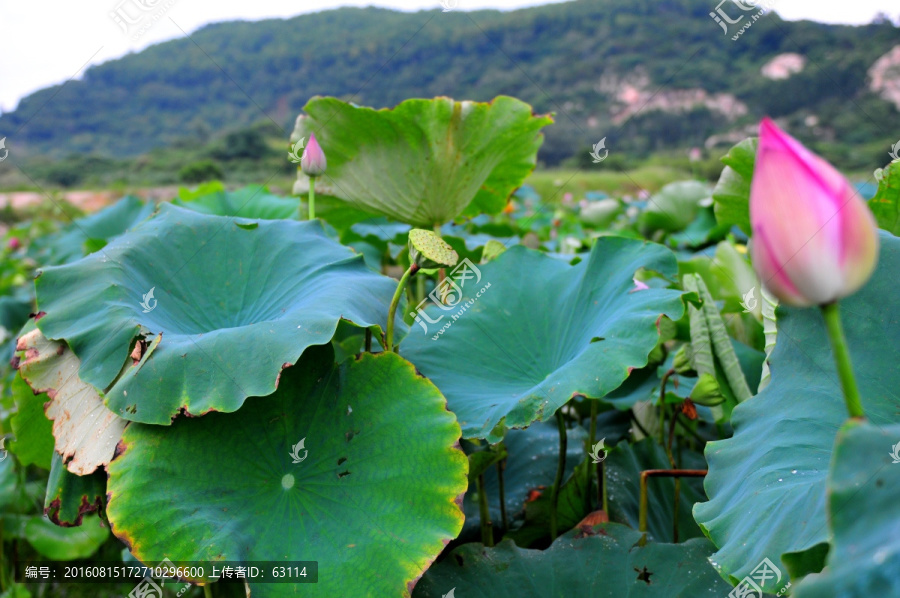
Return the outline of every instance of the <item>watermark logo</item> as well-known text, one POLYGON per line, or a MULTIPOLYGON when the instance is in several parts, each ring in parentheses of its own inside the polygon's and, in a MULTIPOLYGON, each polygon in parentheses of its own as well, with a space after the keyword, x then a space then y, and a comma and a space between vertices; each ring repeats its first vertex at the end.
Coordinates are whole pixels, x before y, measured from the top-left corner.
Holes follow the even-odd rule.
POLYGON ((709 16, 722 28, 724 34, 729 35, 729 25, 736 25, 744 21, 745 16, 749 16, 749 19, 743 23, 732 40, 736 40, 760 18, 768 12, 774 4, 775 0, 766 0, 765 6, 761 6, 763 0, 721 0, 713 12, 709 12, 709 16), (722 8, 724 4, 729 4, 736 8, 745 12, 757 11, 755 15, 740 15, 734 19, 722 8))
POLYGON ((606 136, 597 143, 592 146, 593 151, 588 153, 593 160, 593 163, 600 163, 608 157, 609 151, 605 146, 606 136), (599 153, 602 149, 604 153, 601 157, 599 153))
MULTIPOLYGON (((892 162, 896 162, 900 161, 900 140, 894 146, 893 144, 892 149, 889 153, 892 159, 892 162)), ((2 144, 5 139, 0 141, 0 148, 2 148, 2 144)))
MULTIPOLYGON (((728 598, 763 598, 765 590, 770 593, 781 582, 782 574, 779 568, 772 563, 768 558, 764 558, 762 562, 728 594, 728 598)), ((791 586, 790 581, 776 593, 776 596, 782 596, 791 586)))
POLYGON ((605 460, 608 454, 605 445, 605 437, 598 442, 593 445, 590 455, 591 459, 594 464, 598 464, 605 460), (602 456, 599 454, 602 450, 602 456))
POLYGON ((0 162, 4 161, 8 156, 9 152, 9 150, 5 147, 6 137, 0 139, 0 150, 4 151, 3 152, 1 157, 0 155, 0 162))
POLYGON ((167 13, 170 8, 176 4, 177 0, 121 0, 109 14, 110 18, 125 34, 130 35, 133 40, 137 40, 167 13))
POLYGON ((297 164, 301 163, 303 150, 304 148, 305 138, 302 138, 293 145, 291 150, 288 154, 288 159, 293 163, 297 164))
MULTIPOLYGON (((165 585, 167 579, 177 583, 174 574, 177 570, 171 560, 166 558, 156 567, 151 569, 152 572, 162 573, 155 578, 148 575, 128 594, 128 598, 163 598, 164 594, 162 589, 165 585), (174 575, 166 575, 169 571, 174 575), (156 580, 161 581, 158 585, 156 580)), ((184 582, 176 594, 177 597, 182 596, 192 585, 184 582)))
POLYGON ((292 463, 296 464, 300 463, 306 459, 308 455, 308 450, 305 449, 305 437, 296 444, 292 446, 292 450, 289 454, 293 459, 292 463), (300 456, 301 449, 303 452, 303 457, 300 456))
POLYGON ((449 12, 455 9, 459 6, 459 0, 441 0, 440 3, 443 8, 442 12, 449 12))
MULTIPOLYGON (((0 439, 0 462, 4 461, 8 456, 8 451, 5 446, 6 437, 0 439)), ((900 444, 897 445, 900 446, 900 444)))
POLYGON ((891 462, 895 464, 900 463, 900 442, 892 447, 892 451, 890 455, 894 461, 891 462))
POLYGON ((140 304, 143 309, 143 313, 148 313, 154 309, 157 305, 158 301, 154 297, 154 293, 155 287, 152 287, 149 292, 143 295, 140 304))
POLYGON ((482 276, 481 271, 467 258, 461 261, 435 288, 425 299, 416 306, 416 310, 409 315, 414 318, 414 322, 420 325, 425 333, 429 334, 429 324, 436 325, 441 323, 445 316, 449 316, 449 320, 443 323, 440 329, 432 336, 432 340, 436 340, 478 300, 491 286, 491 282, 484 285, 469 299, 463 301, 463 290, 468 282, 471 287, 480 283, 482 276), (426 303, 430 300, 443 311, 452 313, 439 315, 434 319, 425 312, 426 303))
POLYGON ((749 313, 755 310, 757 306, 758 302, 754 295, 755 291, 755 287, 752 287, 747 293, 742 296, 742 300, 741 305, 744 308, 743 313, 749 313))
POLYGON ((455 598, 455 587, 454 587, 446 594, 442 595, 442 598, 455 598))

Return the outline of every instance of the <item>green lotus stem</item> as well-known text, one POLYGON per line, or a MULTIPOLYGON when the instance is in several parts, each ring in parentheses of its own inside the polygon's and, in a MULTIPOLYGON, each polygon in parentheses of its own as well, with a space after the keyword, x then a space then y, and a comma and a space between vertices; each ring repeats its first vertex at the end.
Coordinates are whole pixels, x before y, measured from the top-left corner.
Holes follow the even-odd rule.
POLYGON ((638 419, 636 414, 632 408, 629 412, 632 421, 640 431, 644 437, 648 438, 652 438, 652 436, 643 426, 638 419))
POLYGON ((866 418, 861 402, 861 398, 853 371, 852 364, 841 322, 838 303, 834 302, 821 307, 833 352, 838 373, 841 384, 848 413, 851 418, 866 418))
POLYGON ((508 520, 505 499, 504 473, 506 465, 506 459, 504 458, 496 464, 498 479, 498 485, 501 516, 501 520, 504 532, 508 531, 508 520))
POLYGON ((422 276, 416 278, 416 300, 415 305, 419 305, 425 298, 425 293, 426 277, 422 276))
POLYGON ((673 505, 673 543, 678 543, 679 531, 679 513, 680 491, 680 478, 676 478, 675 483, 673 505))
MULTIPOLYGON (((589 437, 589 450, 593 450, 596 433, 596 421, 598 409, 598 401, 587 399, 591 401, 590 414, 589 437)), ((591 500, 590 495, 592 475, 592 468, 588 464, 586 467, 585 494, 585 508, 588 513, 591 511, 591 500)), ((602 467, 602 461, 598 466, 598 481, 599 479, 599 468, 602 467)))
MULTIPOLYGON (((708 470, 689 470, 679 469, 661 470, 657 469, 655 470, 646 470, 641 472, 640 487, 639 529, 642 535, 638 543, 640 547, 646 545, 647 524, 648 514, 648 500, 647 481, 649 477, 671 477, 675 478, 686 477, 703 477, 707 475, 708 470)), ((675 514, 677 518, 677 511, 675 514)))
POLYGON ((641 472, 640 485, 639 520, 639 530, 642 534, 638 544, 642 546, 646 543, 647 522, 648 504, 647 479, 648 480, 647 471, 641 472))
POLYGON ((482 472, 477 478, 476 483, 476 489, 479 499, 480 523, 482 539, 482 543, 486 546, 493 547, 493 532, 492 527, 486 494, 484 490, 484 476, 482 472))
MULTIPOLYGON (((438 286, 445 280, 446 276, 446 272, 444 267, 440 267, 438 271, 438 286)), ((438 222, 433 225, 433 230, 438 239, 442 239, 441 232, 441 226, 438 222)), ((439 299, 442 304, 445 303, 446 294, 449 290, 445 288, 442 288, 439 299)))
POLYGON ((664 444, 665 416, 666 407, 665 400, 666 388, 669 377, 676 373, 675 369, 671 369, 663 375, 661 380, 660 395, 660 419, 659 442, 660 446, 664 444))
POLYGON ((396 312, 399 302, 401 296, 411 275, 415 273, 418 269, 417 264, 413 264, 403 273, 393 297, 389 308, 389 312, 386 330, 386 343, 384 349, 386 351, 395 351, 393 343, 394 323, 396 312))
POLYGON ((558 506, 559 492, 561 487, 564 474, 567 448, 567 432, 564 418, 561 408, 556 411, 556 415, 560 439, 559 446, 559 454, 558 465, 554 484, 552 489, 550 511, 550 525, 551 541, 555 540, 558 535, 558 506))
POLYGON ((316 177, 310 177, 309 200, 309 220, 315 220, 315 183, 316 177))
POLYGON ((602 504, 602 508, 604 512, 608 514, 609 510, 608 503, 608 493, 606 473, 606 462, 605 460, 600 463, 600 480, 602 484, 602 498, 601 496, 602 504))
POLYGON ((211 598, 213 597, 211 585, 207 583, 203 587, 204 593, 204 597, 207 598, 211 598))
MULTIPOLYGON (((674 405, 672 411, 670 421, 668 439, 666 446, 665 444, 666 453, 672 469, 676 469, 676 464, 672 450, 672 446, 675 433, 675 425, 677 421, 678 409, 674 405)), ((673 501, 673 543, 678 543, 678 511, 680 499, 680 478, 676 478, 675 483, 673 501)))

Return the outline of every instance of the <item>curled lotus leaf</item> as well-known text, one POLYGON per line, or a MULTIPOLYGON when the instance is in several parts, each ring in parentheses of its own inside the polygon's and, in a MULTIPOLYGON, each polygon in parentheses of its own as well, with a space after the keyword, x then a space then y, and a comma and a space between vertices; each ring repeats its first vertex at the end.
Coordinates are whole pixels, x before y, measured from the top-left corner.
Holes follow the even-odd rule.
POLYGON ((100 393, 92 386, 84 382, 78 374, 81 362, 64 342, 50 341, 36 328, 19 337, 17 348, 17 364, 20 374, 36 393, 46 393, 49 399, 44 408, 47 417, 53 421, 52 432, 55 439, 55 452, 62 457, 68 471, 79 476, 86 475, 109 463, 127 422, 107 408, 100 393))
POLYGON ((49 339, 64 339, 81 361, 79 378, 104 392, 107 406, 120 417, 145 423, 168 424, 180 413, 199 415, 213 411, 234 412, 248 396, 265 396, 275 391, 282 370, 294 364, 307 346, 329 344, 341 318, 381 334, 396 282, 369 269, 360 255, 329 238, 319 222, 259 221, 257 227, 164 204, 159 214, 97 252, 75 263, 43 270, 36 282, 39 309, 46 312, 37 325, 49 339))

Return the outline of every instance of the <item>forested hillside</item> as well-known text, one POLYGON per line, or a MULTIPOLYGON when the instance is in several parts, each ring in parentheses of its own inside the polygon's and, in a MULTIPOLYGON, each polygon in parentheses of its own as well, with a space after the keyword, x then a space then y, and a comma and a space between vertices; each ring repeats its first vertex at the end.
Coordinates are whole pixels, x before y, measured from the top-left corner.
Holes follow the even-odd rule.
MULTIPOLYGON (((896 140, 883 124, 900 116, 888 95, 872 85, 872 66, 900 42, 900 31, 889 22, 858 27, 782 21, 776 14, 766 15, 735 41, 710 18, 713 0, 583 0, 510 12, 485 11, 404 13, 372 8, 346 8, 279 20, 208 25, 187 38, 167 42, 87 70, 83 79, 25 97, 16 111, 0 116, 0 131, 8 135, 27 123, 8 143, 27 155, 62 156, 73 153, 123 157, 174 144, 205 144, 231 131, 265 120, 281 128, 286 138, 294 118, 311 95, 326 94, 377 107, 391 106, 407 97, 445 95, 482 101, 507 93, 532 103, 539 112, 557 112, 556 124, 549 128, 541 159, 550 165, 577 154, 605 136, 608 146, 637 155, 680 147, 727 144, 762 114, 783 118, 797 135, 827 155, 839 152, 854 164, 864 166, 896 140)), ((898 66, 886 75, 896 77, 898 66)))

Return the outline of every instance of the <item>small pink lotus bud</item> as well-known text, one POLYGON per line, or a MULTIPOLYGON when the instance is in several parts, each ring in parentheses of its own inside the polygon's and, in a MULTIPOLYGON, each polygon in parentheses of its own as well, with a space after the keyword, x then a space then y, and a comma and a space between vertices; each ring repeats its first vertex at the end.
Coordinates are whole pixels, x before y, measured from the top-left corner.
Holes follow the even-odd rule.
POLYGON ((326 157, 314 134, 311 134, 309 141, 306 147, 301 160, 301 168, 303 173, 310 177, 316 177, 321 175, 325 172, 327 165, 326 157))
POLYGON ((784 303, 799 306, 825 305, 857 291, 870 277, 877 263, 879 242, 875 220, 870 210, 846 178, 827 162, 780 129, 768 118, 760 124, 760 136, 750 197, 750 216, 753 232, 752 255, 754 268, 767 289, 784 303))
POLYGON ((21 243, 17 237, 11 237, 8 241, 8 250, 15 251, 21 248, 21 243))

